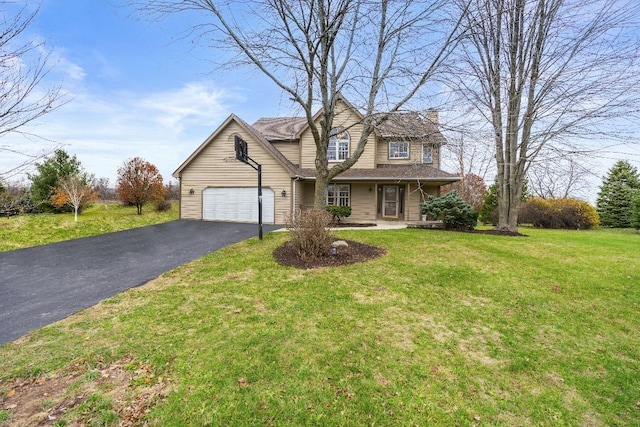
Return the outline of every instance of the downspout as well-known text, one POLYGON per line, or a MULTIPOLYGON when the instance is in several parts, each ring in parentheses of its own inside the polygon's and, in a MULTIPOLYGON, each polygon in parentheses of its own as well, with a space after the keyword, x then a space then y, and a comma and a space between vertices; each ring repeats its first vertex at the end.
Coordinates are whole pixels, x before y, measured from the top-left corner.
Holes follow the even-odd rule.
POLYGON ((301 177, 297 175, 293 181, 292 196, 292 211, 291 218, 292 216, 292 221, 295 221, 296 217, 296 181, 300 181, 301 177))
POLYGON ((178 208, 179 212, 179 218, 177 219, 182 219, 182 200, 183 196, 182 189, 182 178, 181 173, 178 178, 179 186, 179 204, 178 208))

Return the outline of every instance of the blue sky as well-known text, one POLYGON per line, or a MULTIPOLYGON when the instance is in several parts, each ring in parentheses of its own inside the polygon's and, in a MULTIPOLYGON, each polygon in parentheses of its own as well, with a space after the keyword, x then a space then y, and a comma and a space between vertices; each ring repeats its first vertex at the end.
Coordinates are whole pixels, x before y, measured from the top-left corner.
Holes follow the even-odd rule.
MULTIPOLYGON (((87 171, 98 177, 108 177, 114 185, 118 167, 129 158, 139 156, 158 166, 166 182, 171 178, 171 174, 215 129, 229 114, 235 113, 251 124, 260 117, 291 115, 293 106, 273 83, 255 71, 243 70, 229 71, 215 70, 211 59, 219 59, 222 53, 214 48, 195 46, 184 31, 190 27, 189 16, 173 16, 157 23, 132 15, 132 10, 122 6, 127 0, 42 0, 41 9, 27 36, 43 39, 53 51, 51 62, 56 67, 50 76, 52 84, 61 82, 70 99, 66 105, 46 116, 28 131, 63 144, 66 151, 77 156, 87 171)), ((640 169, 640 152, 627 146, 616 148, 615 152, 604 153, 597 159, 589 199, 593 201, 601 178, 616 159, 629 159, 640 169)), ((18 136, 9 136, 9 143, 34 145, 37 150, 47 148, 47 143, 40 141, 26 141, 18 136)), ((13 158, 0 158, 0 170, 6 170, 13 158)))
MULTIPOLYGON (((215 51, 192 47, 190 38, 180 37, 188 26, 187 17, 176 17, 159 22, 151 22, 132 17, 131 10, 122 6, 123 0, 44 0, 36 19, 29 29, 29 35, 43 39, 53 51, 51 62, 56 67, 49 77, 53 83, 61 81, 70 101, 59 109, 47 115, 29 130, 40 136, 63 144, 66 151, 77 156, 87 171, 99 177, 108 177, 114 184, 118 167, 127 159, 139 156, 158 166, 166 182, 183 160, 231 113, 236 113, 250 123, 262 116, 289 114, 281 100, 281 94, 274 85, 258 74, 250 71, 211 73, 213 66, 208 59, 215 51)), ((41 141, 24 141, 20 136, 10 136, 16 144, 29 144, 44 149, 51 145, 41 141)), ((14 159, 0 159, 0 169, 8 162, 14 159)))

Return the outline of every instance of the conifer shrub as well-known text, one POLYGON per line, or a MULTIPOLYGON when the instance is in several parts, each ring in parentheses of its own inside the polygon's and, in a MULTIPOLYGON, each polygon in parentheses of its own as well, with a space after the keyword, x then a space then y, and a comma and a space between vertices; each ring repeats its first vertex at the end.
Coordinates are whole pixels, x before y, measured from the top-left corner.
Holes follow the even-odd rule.
POLYGON ((457 230, 472 230, 477 224, 478 214, 476 210, 461 199, 457 191, 454 190, 441 197, 437 197, 429 195, 425 201, 420 204, 420 208, 421 214, 425 214, 428 220, 442 220, 446 229, 457 230))
POLYGON ((529 224, 539 228, 564 229, 590 229, 600 224, 599 217, 595 208, 586 202, 570 198, 552 199, 545 199, 533 197, 522 204, 519 211, 518 220, 519 224, 529 224))
POLYGON ((325 210, 317 209, 310 209, 308 210, 298 211, 296 215, 287 217, 286 227, 289 231, 291 236, 291 242, 299 257, 304 260, 314 258, 318 258, 323 256, 329 254, 334 237, 329 228, 333 220, 333 215, 325 210))

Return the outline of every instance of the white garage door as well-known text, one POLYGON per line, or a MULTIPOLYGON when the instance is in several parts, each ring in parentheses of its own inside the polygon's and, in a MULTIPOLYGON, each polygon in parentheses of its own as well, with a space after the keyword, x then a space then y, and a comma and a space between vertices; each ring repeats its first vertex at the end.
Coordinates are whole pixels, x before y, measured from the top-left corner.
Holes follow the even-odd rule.
MULTIPOLYGON (((251 188, 208 188, 203 191, 203 219, 208 220, 258 223, 258 191, 256 186, 251 188)), ((274 224, 274 194, 273 190, 263 188, 262 193, 263 223, 268 224, 274 224)))

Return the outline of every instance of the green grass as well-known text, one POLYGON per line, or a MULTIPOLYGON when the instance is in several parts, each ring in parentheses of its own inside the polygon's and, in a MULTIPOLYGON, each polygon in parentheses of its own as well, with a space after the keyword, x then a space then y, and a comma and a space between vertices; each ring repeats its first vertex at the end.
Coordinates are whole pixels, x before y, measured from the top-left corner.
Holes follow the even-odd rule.
POLYGON ((172 209, 167 212, 155 212, 153 205, 143 206, 143 215, 136 215, 136 207, 124 207, 118 204, 103 204, 99 203, 87 208, 78 218, 78 223, 74 223, 74 213, 62 214, 48 214, 24 215, 7 218, 0 218, 0 251, 4 251, 39 245, 133 228, 170 221, 178 218, 178 204, 174 203, 172 209))
MULTIPOLYGON (((150 366, 149 371, 172 386, 167 396, 156 401, 148 418, 154 425, 320 425, 324 426, 523 425, 640 425, 640 315, 640 234, 630 230, 556 231, 524 230, 528 237, 516 238, 425 230, 341 231, 338 236, 387 247, 386 257, 346 267, 304 271, 277 265, 270 252, 286 240, 286 233, 269 233, 262 242, 253 239, 217 252, 168 273, 156 281, 107 300, 64 321, 39 330, 18 341, 0 347, 0 394, 2 381, 62 372, 80 364, 88 370, 126 358, 150 366)), ((104 411, 104 425, 118 425, 108 396, 97 394, 81 410, 104 411)))

